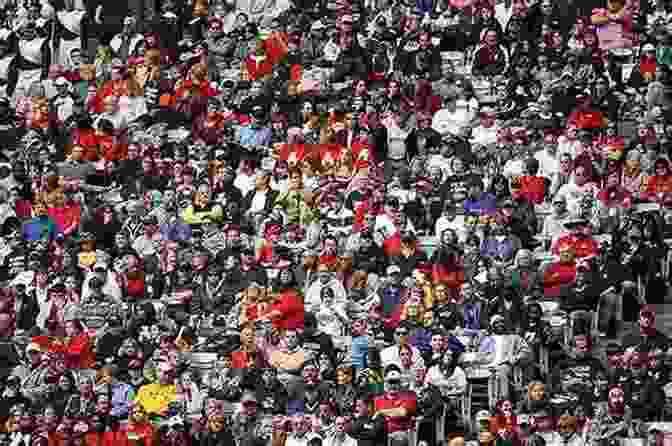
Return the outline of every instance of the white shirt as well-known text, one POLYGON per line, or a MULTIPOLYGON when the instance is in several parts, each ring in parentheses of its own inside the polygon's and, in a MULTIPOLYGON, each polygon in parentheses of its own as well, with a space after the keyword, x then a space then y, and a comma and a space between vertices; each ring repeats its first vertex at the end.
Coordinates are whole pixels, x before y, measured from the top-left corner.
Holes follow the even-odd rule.
POLYGON ((446 229, 450 229, 454 230, 457 234, 458 238, 461 243, 465 243, 467 238, 468 232, 465 223, 464 215, 457 215, 450 221, 446 216, 442 216, 436 221, 435 228, 435 233, 436 237, 440 239, 441 235, 446 229))
POLYGON ((513 177, 522 176, 524 172, 525 161, 521 159, 514 159, 506 162, 503 168, 502 175, 510 180, 513 177))
POLYGON ((539 175, 552 180, 559 171, 560 166, 557 154, 553 154, 548 151, 544 149, 539 151, 535 153, 534 157, 539 163, 539 175))
POLYGON ((263 211, 265 207, 267 195, 267 192, 261 192, 257 191, 253 196, 250 208, 250 212, 257 213, 263 211))
POLYGON ((345 433, 342 440, 338 439, 337 434, 332 434, 325 439, 322 446, 356 446, 358 441, 353 438, 345 433))
POLYGON ((432 128, 442 135, 451 134, 455 135, 459 133, 460 128, 469 124, 474 119, 475 115, 476 109, 472 109, 471 105, 465 102, 462 104, 458 102, 457 106, 454 112, 447 109, 440 109, 434 116, 432 122, 432 128))
POLYGON ((567 153, 574 159, 576 157, 577 149, 581 144, 581 142, 577 140, 571 141, 564 137, 559 138, 558 151, 557 149, 558 154, 558 158, 560 158, 562 154, 567 153))
POLYGON ((593 183, 588 183, 581 187, 577 185, 572 181, 560 187, 557 193, 558 196, 563 196, 567 202, 567 208, 572 215, 579 215, 580 211, 580 206, 584 196, 588 194, 595 198, 599 192, 593 183))
MULTIPOLYGON (((390 347, 386 348, 381 351, 381 362, 384 368, 385 367, 391 364, 401 364, 401 359, 399 353, 399 346, 395 345, 390 347)), ((416 367, 420 367, 424 366, 424 360, 421 355, 419 350, 415 347, 409 345, 412 355, 411 361, 416 367)))
POLYGON ((330 281, 323 285, 320 279, 316 279, 307 290, 305 296, 305 303, 307 311, 317 311, 322 304, 321 296, 321 292, 323 288, 327 287, 331 288, 334 293, 334 299, 337 305, 344 305, 347 300, 347 293, 341 282, 336 279, 331 279, 330 281))
POLYGON ((488 128, 483 127, 480 125, 473 129, 471 143, 474 144, 480 144, 485 146, 497 143, 497 133, 499 129, 498 126, 494 125, 488 128))
POLYGON ((251 191, 255 188, 255 175, 247 175, 239 172, 234 181, 233 185, 238 188, 241 192, 244 197, 251 191))
POLYGON ((461 393, 465 391, 467 384, 467 379, 466 374, 462 368, 458 366, 454 370, 452 375, 448 377, 445 376, 439 365, 434 365, 429 369, 425 378, 425 383, 436 386, 441 390, 442 394, 449 393, 461 393))

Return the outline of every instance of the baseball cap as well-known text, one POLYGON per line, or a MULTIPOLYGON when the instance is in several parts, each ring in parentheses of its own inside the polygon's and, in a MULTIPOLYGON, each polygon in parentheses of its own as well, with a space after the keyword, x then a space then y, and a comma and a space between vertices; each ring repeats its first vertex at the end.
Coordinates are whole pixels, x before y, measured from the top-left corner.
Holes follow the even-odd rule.
POLYGON ((69 83, 67 79, 65 77, 61 76, 55 80, 55 85, 58 86, 65 86, 69 85, 69 83))
POLYGON ((398 274, 402 273, 398 265, 389 265, 386 271, 387 275, 398 274))

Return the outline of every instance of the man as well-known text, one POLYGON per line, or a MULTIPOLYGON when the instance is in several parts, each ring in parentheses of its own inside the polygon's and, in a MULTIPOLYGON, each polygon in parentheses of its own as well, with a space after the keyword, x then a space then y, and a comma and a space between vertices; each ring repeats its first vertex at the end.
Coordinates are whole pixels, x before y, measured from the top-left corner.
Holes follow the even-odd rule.
POLYGON ((304 312, 304 331, 299 335, 301 344, 307 352, 312 352, 312 357, 326 356, 331 362, 332 366, 335 366, 337 359, 332 337, 319 330, 317 318, 313 312, 304 312))
POLYGON ((403 391, 401 383, 401 370, 397 365, 393 364, 386 367, 385 372, 385 392, 381 397, 374 399, 374 406, 375 412, 373 416, 373 421, 382 416, 385 419, 386 431, 388 438, 388 443, 392 446, 405 446, 410 444, 409 430, 414 430, 414 418, 417 407, 417 398, 414 392, 403 391))
POLYGON ((400 353, 404 345, 409 347, 411 352, 411 359, 413 363, 417 365, 421 364, 424 365, 424 360, 419 350, 415 346, 409 345, 410 325, 409 323, 402 323, 394 332, 394 345, 393 345, 382 350, 381 354, 381 358, 383 366, 387 366, 393 364, 398 364, 400 361, 400 353))
POLYGON ((255 180, 254 189, 246 194, 241 204, 241 209, 248 215, 252 217, 259 215, 268 215, 272 211, 273 205, 277 197, 278 192, 270 188, 270 184, 271 176, 269 171, 261 170, 256 173, 255 180))
POLYGON ((121 313, 121 308, 116 300, 103 292, 103 286, 104 282, 99 277, 93 277, 89 282, 90 295, 77 306, 75 310, 75 318, 82 321, 88 329, 101 330, 108 322, 112 317, 120 317, 121 313))
POLYGON ((70 82, 64 77, 62 76, 57 78, 54 84, 56 89, 56 95, 51 101, 52 106, 56 112, 59 124, 64 124, 73 113, 74 103, 75 102, 70 92, 70 82))
POLYGON ((357 442, 357 446, 380 446, 385 444, 385 422, 383 417, 372 418, 371 408, 372 404, 371 398, 365 395, 360 395, 355 402, 355 413, 350 434, 357 442))
POLYGON ((135 239, 133 243, 133 249, 142 257, 160 253, 161 245, 163 239, 162 233, 159 230, 159 223, 157 217, 152 215, 148 215, 143 218, 144 233, 135 239))
POLYGON ((337 279, 334 273, 331 273, 326 265, 322 264, 318 268, 318 278, 309 287, 306 292, 305 302, 308 311, 316 312, 322 304, 321 295, 322 290, 327 288, 331 289, 334 295, 334 301, 343 315, 345 311, 345 306, 347 299, 347 293, 341 281, 337 279))
POLYGON ((82 299, 86 300, 92 293, 90 283, 94 278, 99 278, 102 282, 102 293, 111 297, 117 302, 121 302, 122 292, 115 272, 110 271, 109 264, 101 259, 97 261, 92 268, 92 271, 87 274, 82 287, 82 299))
POLYGON ((139 46, 144 40, 144 36, 136 31, 136 19, 130 15, 123 19, 123 28, 121 32, 113 37, 110 43, 110 45, 116 57, 123 61, 127 61, 129 57, 135 54, 139 46))
POLYGON ((328 436, 325 440, 323 444, 326 446, 355 446, 359 444, 356 439, 348 433, 348 422, 347 418, 343 416, 338 416, 335 421, 335 429, 334 433, 328 436))
POLYGON ((565 223, 565 227, 569 232, 569 234, 559 237, 553 246, 552 251, 554 255, 559 255, 559 247, 567 243, 574 247, 577 260, 586 259, 590 259, 596 256, 599 251, 599 244, 592 236, 592 228, 590 222, 583 217, 568 219, 565 223))
POLYGON ((145 384, 139 390, 135 400, 137 404, 143 408, 147 414, 156 416, 165 417, 169 415, 169 408, 172 403, 176 402, 177 398, 175 382, 175 371, 173 366, 167 362, 160 362, 158 367, 159 375, 159 379, 157 383, 145 384))
POLYGON ((543 248, 546 249, 552 245, 566 232, 565 225, 570 216, 568 211, 565 197, 557 194, 552 201, 553 209, 551 214, 545 217, 541 234, 544 240, 545 244, 543 248))
POLYGON ((589 384, 591 383, 591 378, 600 374, 606 376, 603 366, 597 359, 592 356, 592 341, 591 337, 585 334, 575 335, 573 340, 574 348, 574 352, 573 357, 560 361, 553 370, 551 376, 551 386, 553 392, 576 394, 580 397, 586 392, 590 392, 589 384))
POLYGON ((628 349, 638 346, 644 346, 651 351, 658 348, 662 349, 666 351, 670 343, 670 339, 656 328, 656 313, 654 307, 650 305, 644 305, 640 311, 639 316, 639 327, 632 333, 625 336, 623 340, 623 346, 628 349))

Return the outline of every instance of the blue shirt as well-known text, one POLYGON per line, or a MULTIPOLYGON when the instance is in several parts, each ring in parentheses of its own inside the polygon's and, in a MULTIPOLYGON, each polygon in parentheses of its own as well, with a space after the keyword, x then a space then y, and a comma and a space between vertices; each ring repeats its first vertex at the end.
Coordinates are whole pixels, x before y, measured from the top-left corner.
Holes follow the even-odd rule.
POLYGON ((497 206, 496 205, 496 198, 492 195, 487 193, 483 193, 478 200, 474 200, 469 197, 464 203, 464 209, 465 215, 470 216, 493 215, 496 213, 497 206))
POLYGON ((191 226, 187 224, 183 223, 177 223, 173 224, 165 224, 160 227, 160 231, 162 235, 165 240, 178 241, 187 241, 191 239, 191 226))
POLYGON ((240 131, 240 139, 239 143, 243 146, 252 146, 257 145, 266 146, 270 146, 272 142, 272 132, 271 128, 265 127, 259 127, 257 128, 249 126, 245 126, 240 131))
POLYGON ((368 336, 357 336, 352 338, 352 364, 354 368, 359 369, 364 369, 368 367, 368 336))
POLYGON ((49 240, 49 241, 54 240, 57 236, 63 237, 63 230, 51 217, 45 216, 36 217, 28 221, 23 225, 22 232, 24 240, 28 241, 49 240))

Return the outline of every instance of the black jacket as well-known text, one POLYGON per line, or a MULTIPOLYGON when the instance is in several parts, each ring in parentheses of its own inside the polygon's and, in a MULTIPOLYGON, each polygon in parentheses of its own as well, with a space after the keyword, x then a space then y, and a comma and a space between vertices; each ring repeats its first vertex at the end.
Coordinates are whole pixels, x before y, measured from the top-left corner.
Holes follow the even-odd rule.
POLYGON ((351 436, 357 440, 358 446, 381 446, 386 444, 385 426, 383 417, 377 417, 375 420, 370 417, 360 417, 353 420, 352 427, 351 436))
POLYGON ((31 292, 26 294, 22 300, 20 310, 16 318, 16 329, 21 330, 28 331, 34 327, 36 322, 36 318, 39 312, 39 306, 35 294, 31 292))
MULTIPOLYGON (((264 209, 263 212, 268 213, 272 211, 274 204, 279 192, 271 189, 269 189, 266 193, 264 209)), ((251 207, 256 191, 257 190, 252 190, 246 194, 241 203, 241 210, 244 212, 248 211, 251 207)))

